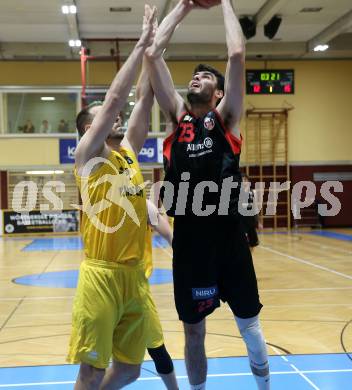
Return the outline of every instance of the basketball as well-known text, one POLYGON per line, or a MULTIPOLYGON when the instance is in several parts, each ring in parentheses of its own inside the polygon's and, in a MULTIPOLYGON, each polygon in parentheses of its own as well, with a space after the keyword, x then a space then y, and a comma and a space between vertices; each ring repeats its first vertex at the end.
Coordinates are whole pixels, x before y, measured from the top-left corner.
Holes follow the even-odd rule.
POLYGON ((199 6, 205 8, 210 8, 217 5, 221 4, 221 0, 193 0, 194 3, 199 6))

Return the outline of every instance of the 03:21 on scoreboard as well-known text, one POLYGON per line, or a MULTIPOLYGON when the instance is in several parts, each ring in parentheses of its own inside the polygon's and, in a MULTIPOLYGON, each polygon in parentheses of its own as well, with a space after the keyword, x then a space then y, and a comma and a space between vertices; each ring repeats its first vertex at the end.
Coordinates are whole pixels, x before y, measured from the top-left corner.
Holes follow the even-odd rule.
POLYGON ((279 94, 287 95, 288 94, 294 94, 294 70, 261 70, 255 69, 257 70, 246 70, 246 93, 251 95, 264 94, 270 95, 279 94))

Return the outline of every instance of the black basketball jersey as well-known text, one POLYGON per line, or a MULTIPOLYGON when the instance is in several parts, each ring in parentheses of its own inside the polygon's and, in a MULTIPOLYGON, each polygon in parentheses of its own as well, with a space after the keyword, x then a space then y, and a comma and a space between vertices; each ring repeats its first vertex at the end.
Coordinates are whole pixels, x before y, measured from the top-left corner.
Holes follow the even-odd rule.
POLYGON ((172 206, 168 211, 168 215, 172 216, 179 215, 199 215, 193 211, 192 204, 197 196, 199 190, 194 198, 194 191, 197 186, 204 189, 202 207, 204 211, 207 205, 215 205, 217 210, 210 215, 218 215, 220 197, 224 179, 231 178, 233 182, 238 183, 238 187, 231 190, 230 200, 228 210, 228 215, 237 216, 238 212, 238 202, 241 179, 241 174, 239 168, 239 163, 241 148, 241 140, 237 139, 225 126, 218 112, 214 110, 202 117, 195 117, 191 112, 187 112, 182 115, 175 131, 165 139, 163 152, 164 156, 165 180, 172 183, 174 187, 174 193, 172 206), (185 183, 189 183, 188 197, 185 206, 178 199, 178 194, 185 190, 185 183), (212 182, 209 190, 207 183, 199 184, 203 182, 212 182), (189 175, 182 175, 187 171, 189 175))

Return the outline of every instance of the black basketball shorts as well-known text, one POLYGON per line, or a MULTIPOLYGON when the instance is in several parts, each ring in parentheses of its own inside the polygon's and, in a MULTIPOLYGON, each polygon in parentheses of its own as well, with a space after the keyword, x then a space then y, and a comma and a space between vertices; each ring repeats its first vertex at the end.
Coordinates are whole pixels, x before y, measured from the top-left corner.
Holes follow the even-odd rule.
POLYGON ((220 300, 228 303, 233 313, 240 318, 249 318, 258 314, 262 307, 259 297, 255 272, 247 240, 241 224, 234 217, 196 217, 176 216, 174 222, 173 259, 174 295, 176 307, 180 320, 192 324, 200 321, 220 306, 220 300))

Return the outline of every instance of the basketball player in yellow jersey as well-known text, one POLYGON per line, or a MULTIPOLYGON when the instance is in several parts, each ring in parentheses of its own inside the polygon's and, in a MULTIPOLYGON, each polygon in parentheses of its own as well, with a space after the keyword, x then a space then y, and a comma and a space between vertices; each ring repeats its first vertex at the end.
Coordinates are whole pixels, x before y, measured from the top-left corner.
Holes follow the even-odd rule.
POLYGON ((83 203, 82 232, 86 259, 81 263, 79 280, 73 310, 73 323, 68 360, 73 363, 80 363, 80 369, 75 386, 75 390, 120 389, 138 378, 148 339, 150 294, 148 283, 145 276, 143 259, 145 234, 147 222, 146 202, 142 176, 137 161, 137 155, 143 145, 148 129, 146 125, 153 100, 148 78, 142 75, 139 82, 140 97, 134 108, 125 138, 121 129, 121 121, 119 114, 124 106, 147 47, 152 43, 155 32, 156 9, 146 6, 142 34, 133 51, 111 84, 103 104, 83 109, 77 116, 77 128, 81 137, 76 152, 75 172, 83 203), (111 141, 120 144, 117 152, 113 151, 110 145, 111 141), (111 355, 114 359, 111 368, 107 370, 111 355), (142 129, 139 123, 145 124, 142 129))
MULTIPOLYGON (((157 372, 160 376, 168 390, 178 390, 178 386, 172 360, 164 344, 164 340, 162 328, 157 310, 150 294, 147 293, 146 300, 148 311, 149 324, 148 337, 146 345, 149 354, 153 359, 157 372)), ((145 276, 148 280, 153 272, 152 249, 152 229, 156 231, 167 240, 170 246, 172 245, 172 238, 173 234, 166 215, 161 215, 158 209, 150 200, 146 200, 147 208, 147 224, 144 239, 144 245, 143 264, 145 276)), ((120 150, 119 141, 113 140, 108 141, 113 150, 120 150)), ((148 94, 148 102, 144 104, 146 109, 152 104, 153 96, 148 94)), ((138 124, 148 129, 150 118, 145 122, 138 121, 138 124)), ((134 115, 135 111, 131 114, 134 115)), ((141 78, 144 74, 143 72, 141 78)))

